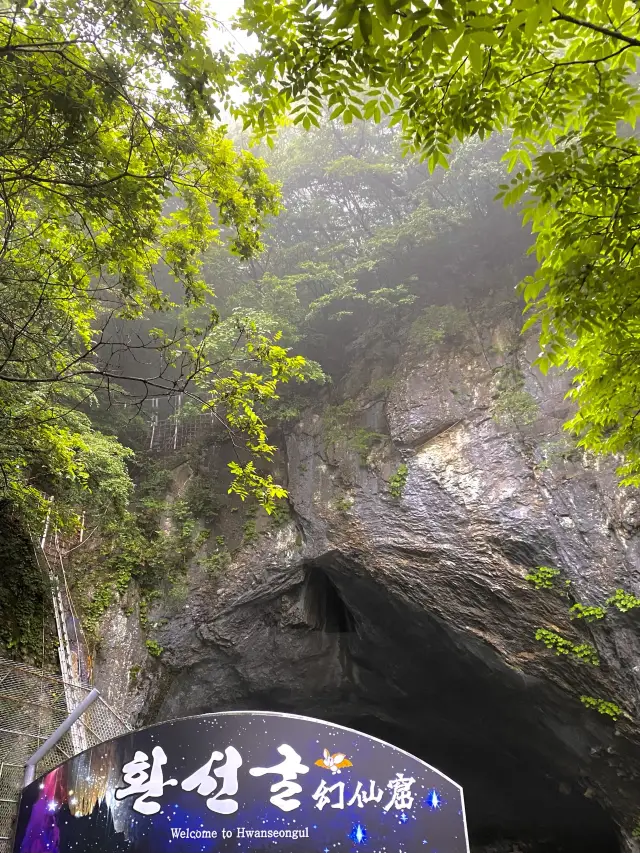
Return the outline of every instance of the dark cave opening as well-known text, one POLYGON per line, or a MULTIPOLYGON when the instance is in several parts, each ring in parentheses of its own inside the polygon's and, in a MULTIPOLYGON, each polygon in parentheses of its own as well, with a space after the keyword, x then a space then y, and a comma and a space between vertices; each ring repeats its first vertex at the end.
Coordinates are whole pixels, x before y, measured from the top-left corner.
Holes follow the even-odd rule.
MULTIPOLYGON (((343 633, 339 643, 348 650, 350 690, 347 701, 329 709, 324 696, 286 702, 288 709, 337 722, 387 741, 418 756, 463 786, 472 850, 503 850, 500 844, 512 840, 525 853, 619 853, 621 848, 614 824, 595 798, 585 796, 584 769, 589 759, 589 738, 580 731, 581 709, 566 705, 551 689, 502 665, 461 633, 457 635, 433 617, 402 602, 389 600, 388 592, 349 565, 331 559, 308 566, 304 601, 313 626, 326 632, 343 633), (573 722, 577 730, 558 735, 573 722)), ((278 698, 279 710, 285 710, 282 693, 278 698)))
POLYGON ((352 612, 346 604, 337 588, 329 576, 321 566, 313 564, 307 569, 303 593, 303 605, 307 622, 315 629, 328 633, 348 634, 355 631, 355 619, 352 612))
MULTIPOLYGON (((621 842, 612 816, 604 810, 590 784, 596 778, 602 790, 622 784, 609 757, 624 746, 611 727, 545 678, 536 678, 507 665, 491 646, 462 626, 445 620, 415 597, 411 576, 405 576, 403 586, 391 589, 385 578, 376 578, 353 558, 336 553, 305 563, 302 584, 299 575, 286 590, 252 600, 220 617, 193 665, 175 671, 153 715, 153 721, 221 710, 257 710, 295 713, 340 724, 376 737, 417 756, 463 787, 472 853, 621 853, 621 842)), ((498 605, 492 618, 503 618, 498 605)))

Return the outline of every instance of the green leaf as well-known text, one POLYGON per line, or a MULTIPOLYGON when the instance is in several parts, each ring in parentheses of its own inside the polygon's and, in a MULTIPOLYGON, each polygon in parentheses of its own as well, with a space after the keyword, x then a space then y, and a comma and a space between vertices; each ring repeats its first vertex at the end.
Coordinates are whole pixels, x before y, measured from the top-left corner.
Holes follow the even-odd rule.
POLYGON ((377 14, 385 21, 387 21, 391 19, 394 13, 394 9, 390 0, 375 0, 375 6, 377 14))
POLYGON ((359 4, 354 0, 344 0, 337 8, 334 20, 334 27, 339 30, 346 29, 352 22, 357 12, 359 4))
POLYGON ((481 72, 483 68, 484 58, 482 49, 475 40, 471 39, 468 42, 468 54, 473 71, 477 73, 481 72))
POLYGON ((363 40, 367 44, 372 33, 373 26, 371 13, 367 6, 363 6, 360 11, 359 18, 359 25, 363 40))

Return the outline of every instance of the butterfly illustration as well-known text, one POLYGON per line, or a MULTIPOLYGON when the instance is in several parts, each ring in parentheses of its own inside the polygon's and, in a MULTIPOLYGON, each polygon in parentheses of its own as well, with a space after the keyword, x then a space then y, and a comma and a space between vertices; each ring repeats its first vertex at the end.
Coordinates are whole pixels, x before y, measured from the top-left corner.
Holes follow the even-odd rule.
POLYGON ((351 761, 342 753, 336 753, 332 755, 327 749, 324 749, 324 758, 316 761, 315 764, 326 769, 330 769, 333 774, 338 774, 341 772, 341 768, 344 768, 353 766, 351 761))

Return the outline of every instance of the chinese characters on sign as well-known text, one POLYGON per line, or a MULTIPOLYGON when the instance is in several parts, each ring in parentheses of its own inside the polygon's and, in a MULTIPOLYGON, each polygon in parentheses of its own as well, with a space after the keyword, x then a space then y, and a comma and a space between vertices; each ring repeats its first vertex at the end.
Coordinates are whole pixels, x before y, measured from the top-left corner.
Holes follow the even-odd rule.
MULTIPOLYGON (((206 806, 214 813, 227 815, 235 813, 238 809, 238 802, 230 797, 238 792, 238 770, 244 762, 236 747, 228 746, 224 754, 214 750, 208 762, 182 781, 181 788, 187 792, 195 791, 206 799, 206 806), (211 772, 214 762, 224 762, 220 765, 211 772), (219 790, 215 777, 223 781, 219 790)), ((152 752, 152 765, 145 753, 137 751, 133 759, 122 767, 122 777, 126 787, 116 789, 115 796, 118 801, 138 794, 132 808, 141 814, 150 815, 158 813, 161 807, 158 802, 150 801, 161 797, 166 786, 177 786, 177 779, 163 780, 163 766, 167 764, 167 757, 162 747, 155 747, 152 752)), ((303 793, 303 787, 296 781, 299 775, 309 773, 309 767, 301 763, 301 757, 289 744, 282 744, 277 751, 284 757, 281 762, 271 767, 253 767, 248 772, 253 776, 275 775, 281 778, 270 786, 270 802, 285 813, 301 807, 301 801, 294 796, 303 793)), ((399 773, 386 783, 390 798, 383 808, 386 813, 394 808, 403 811, 411 810, 414 800, 410 789, 416 780, 399 773)), ((321 811, 328 805, 334 809, 345 809, 345 782, 341 781, 329 786, 323 779, 312 797, 316 808, 321 811)), ((373 779, 367 790, 359 780, 352 795, 346 802, 346 806, 362 808, 370 802, 381 804, 384 792, 373 779)))

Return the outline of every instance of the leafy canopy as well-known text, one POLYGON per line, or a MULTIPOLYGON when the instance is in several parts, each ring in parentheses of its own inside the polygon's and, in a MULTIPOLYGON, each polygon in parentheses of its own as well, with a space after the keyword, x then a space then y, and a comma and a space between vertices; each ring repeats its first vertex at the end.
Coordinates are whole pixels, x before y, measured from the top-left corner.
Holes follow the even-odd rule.
POLYGON ((638 5, 630 0, 456 0, 343 0, 337 2, 246 0, 239 25, 259 38, 259 52, 240 58, 236 71, 249 96, 237 113, 269 139, 284 115, 306 128, 317 125, 325 102, 346 124, 361 118, 400 124, 408 146, 420 152, 432 169, 447 166, 453 140, 510 130, 512 145, 505 158, 514 178, 500 190, 507 205, 525 199, 525 219, 537 234, 538 271, 521 284, 532 324, 538 322, 541 334, 540 368, 564 365, 576 371, 573 392, 578 412, 568 425, 580 435, 582 446, 598 452, 624 453, 623 482, 640 484, 640 362, 636 356, 640 322, 640 265, 636 240, 640 221, 640 149, 633 131, 640 107, 635 73, 640 49, 638 5))
MULTIPOLYGON (((379 337, 383 328, 400 333, 422 304, 451 300, 464 280, 467 295, 471 294, 469 271, 478 272, 472 247, 487 238, 482 235, 505 224, 506 217, 492 199, 505 170, 499 160, 506 147, 500 139, 482 143, 474 139, 457 148, 449 171, 430 175, 427 166, 414 157, 403 157, 398 129, 359 121, 343 127, 327 121, 324 115, 320 127, 307 132, 293 126, 280 131, 275 149, 264 152, 269 174, 280 183, 283 209, 264 235, 265 251, 249 260, 231 256, 215 245, 206 253, 204 274, 215 286, 222 319, 214 335, 222 347, 232 348, 236 336, 234 316, 250 317, 263 333, 283 332, 283 341, 321 363, 324 370, 337 377, 346 367, 350 345, 366 330, 379 337), (446 288, 437 285, 445 266, 447 270, 446 288)), ((493 287, 502 286, 508 264, 521 255, 527 240, 504 243, 504 251, 496 251, 492 257, 493 287)), ((514 278, 510 274, 507 287, 513 288, 514 278)), ((477 280, 475 289, 488 290, 477 280)))
MULTIPOLYGON (((236 150, 216 120, 228 75, 228 60, 212 53, 207 42, 208 14, 198 2, 83 0, 20 0, 13 4, 0 3, 0 497, 38 517, 46 508, 45 494, 57 496, 56 507, 78 508, 77 486, 96 497, 96 508, 111 493, 113 507, 122 507, 130 488, 125 462, 129 453, 114 439, 99 435, 93 425, 91 407, 113 403, 125 386, 129 402, 189 390, 190 383, 205 370, 207 340, 217 322, 212 290, 202 275, 201 253, 216 243, 244 259, 259 251, 263 218, 278 211, 277 191, 254 155, 236 150), (176 311, 184 304, 203 308, 197 326, 176 311), (153 314, 158 328, 149 333, 153 314)), ((209 403, 212 387, 199 390, 202 405, 209 403)), ((262 356, 245 350, 246 359, 258 365, 262 356)), ((286 366, 286 352, 277 351, 286 366)))

